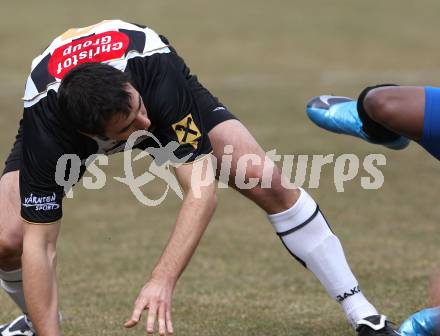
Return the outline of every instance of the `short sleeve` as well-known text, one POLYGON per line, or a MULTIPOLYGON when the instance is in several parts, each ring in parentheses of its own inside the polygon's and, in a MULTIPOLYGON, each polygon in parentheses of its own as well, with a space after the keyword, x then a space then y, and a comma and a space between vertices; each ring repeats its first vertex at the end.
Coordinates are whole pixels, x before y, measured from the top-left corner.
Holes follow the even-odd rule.
POLYGON ((64 195, 64 188, 57 184, 55 177, 57 162, 63 153, 60 144, 50 134, 50 132, 45 132, 37 115, 39 113, 33 108, 28 108, 24 110, 23 123, 23 144, 22 159, 20 171, 20 186, 21 208, 21 215, 24 220, 31 223, 39 224, 52 223, 62 218, 62 199, 64 195))

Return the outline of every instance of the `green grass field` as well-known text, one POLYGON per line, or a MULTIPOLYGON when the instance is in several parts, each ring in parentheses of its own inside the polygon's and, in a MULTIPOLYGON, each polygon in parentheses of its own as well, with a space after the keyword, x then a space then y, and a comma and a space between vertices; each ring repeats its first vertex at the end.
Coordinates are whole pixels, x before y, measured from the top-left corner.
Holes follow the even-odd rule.
MULTIPOLYGON (((439 250, 438 223, 440 216, 437 200, 440 184, 438 163, 415 144, 403 152, 393 152, 353 139, 326 133, 311 124, 304 113, 305 102, 314 95, 328 93, 355 96, 365 85, 386 82, 419 85, 439 85, 438 15, 440 2, 434 0, 338 1, 274 0, 172 1, 160 0, 138 1, 50 1, 40 2, 3 2, 0 6, 0 154, 3 159, 8 154, 22 110, 20 98, 31 61, 53 38, 70 27, 82 27, 104 19, 117 18, 146 24, 168 37, 196 74, 251 130, 265 148, 288 154, 356 153, 362 157, 370 153, 384 153, 388 164, 382 169, 386 182, 381 189, 367 191, 360 188, 360 177, 346 184, 344 193, 336 193, 331 165, 324 167, 320 187, 309 191, 317 199, 343 244, 349 261, 365 293, 376 306, 393 321, 400 322, 410 313, 429 304, 429 283, 438 266, 439 250)), ((213 336, 302 335, 353 335, 338 305, 330 299, 312 275, 295 262, 279 242, 263 212, 231 190, 220 190, 218 209, 193 259, 176 288, 173 309, 176 334, 213 336)), ((110 158, 105 189, 94 191, 77 187, 74 200, 66 200, 58 261, 64 335, 143 335, 143 329, 125 331, 121 325, 131 313, 132 304, 164 246, 179 206, 179 199, 171 194, 162 205, 152 208, 142 206, 126 187, 111 177, 123 175, 121 154, 110 158)), ((0 322, 12 319, 19 312, 4 294, 0 292, 0 322)), ((151 187, 151 194, 160 192, 164 185, 156 184, 151 187)))

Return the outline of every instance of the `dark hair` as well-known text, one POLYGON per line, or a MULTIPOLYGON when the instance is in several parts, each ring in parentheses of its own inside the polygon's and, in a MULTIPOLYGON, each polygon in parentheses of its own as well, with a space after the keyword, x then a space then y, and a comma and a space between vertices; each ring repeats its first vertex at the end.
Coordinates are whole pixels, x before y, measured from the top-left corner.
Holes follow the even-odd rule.
POLYGON ((62 123, 80 131, 92 134, 103 136, 107 122, 116 114, 128 115, 131 111, 130 100, 130 95, 127 91, 127 86, 130 82, 129 75, 109 65, 101 63, 84 63, 76 67, 66 74, 61 83, 58 93, 58 114, 62 123))

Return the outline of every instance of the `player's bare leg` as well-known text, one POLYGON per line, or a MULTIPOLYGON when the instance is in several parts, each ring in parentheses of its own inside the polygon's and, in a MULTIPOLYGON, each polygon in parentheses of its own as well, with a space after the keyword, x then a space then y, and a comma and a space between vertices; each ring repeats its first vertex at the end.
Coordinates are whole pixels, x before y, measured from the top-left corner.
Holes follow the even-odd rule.
POLYGON ((372 89, 366 95, 363 102, 364 109, 368 116, 376 122, 388 129, 396 133, 417 141, 422 137, 424 121, 425 95, 425 89, 422 87, 385 86, 372 89))
MULTIPOLYGON (((272 177, 272 188, 262 188, 260 183, 255 187, 251 189, 241 189, 235 185, 235 174, 237 167, 238 159, 247 154, 257 154, 263 164, 266 156, 264 151, 243 124, 237 120, 228 120, 218 125, 208 134, 213 148, 213 153, 217 158, 218 170, 220 169, 221 161, 225 146, 232 145, 233 149, 231 167, 231 174, 229 177, 229 184, 254 202, 269 214, 273 214, 281 212, 291 207, 297 200, 300 194, 298 189, 291 190, 283 188, 281 184, 281 180, 282 176, 280 170, 274 167, 272 177)), ((246 179, 255 178, 261 179, 263 172, 263 165, 252 165, 248 164, 246 171, 246 179)))
POLYGON ((22 223, 20 215, 19 177, 19 172, 17 171, 7 173, 1 177, 0 182, 0 270, 7 271, 12 271, 21 268, 21 259, 23 232, 22 223))
MULTIPOLYGON (((362 91, 357 101, 347 97, 328 95, 317 96, 311 99, 307 104, 306 110, 309 117, 314 123, 323 128, 332 132, 337 133, 351 135, 362 139, 368 142, 376 144, 381 144, 389 148, 396 150, 406 148, 409 143, 408 138, 389 129, 379 122, 374 120, 372 116, 378 120, 386 118, 385 112, 377 104, 367 112, 364 106, 365 97, 379 87, 368 87, 362 91)), ((391 85, 380 85, 389 89, 391 85)))
POLYGON ((395 335, 384 318, 380 316, 375 308, 369 303, 360 290, 357 282, 348 265, 341 245, 337 237, 333 233, 317 205, 307 192, 301 189, 285 189, 281 183, 283 177, 279 168, 273 165, 272 182, 270 187, 265 187, 260 183, 250 189, 244 189, 236 184, 240 158, 247 154, 257 155, 261 164, 247 165, 245 174, 246 180, 258 178, 261 182, 265 168, 263 163, 269 161, 264 152, 250 133, 238 120, 229 120, 219 124, 210 131, 209 136, 217 162, 218 175, 221 168, 221 161, 226 146, 231 144, 233 148, 229 184, 241 193, 253 201, 268 213, 268 217, 284 245, 293 256, 317 277, 330 295, 340 303, 346 314, 349 321, 358 329, 359 335, 395 335))
POLYGON ((399 86, 387 84, 364 88, 357 100, 345 97, 324 95, 315 97, 308 102, 306 110, 311 120, 319 126, 332 132, 353 135, 374 144, 381 144, 392 149, 404 149, 409 143, 409 138, 417 142, 436 158, 440 160, 440 147, 439 143, 440 129, 440 88, 409 86, 399 86))
MULTIPOLYGON (((13 171, 2 176, 0 180, 0 286, 6 292, 22 311, 26 314, 26 308, 23 291, 21 269, 21 262, 23 231, 20 213, 19 180, 19 171, 13 171)), ((34 335, 31 324, 26 315, 21 315, 18 318, 11 322, 0 326, 0 335, 26 335, 30 336, 34 335)))

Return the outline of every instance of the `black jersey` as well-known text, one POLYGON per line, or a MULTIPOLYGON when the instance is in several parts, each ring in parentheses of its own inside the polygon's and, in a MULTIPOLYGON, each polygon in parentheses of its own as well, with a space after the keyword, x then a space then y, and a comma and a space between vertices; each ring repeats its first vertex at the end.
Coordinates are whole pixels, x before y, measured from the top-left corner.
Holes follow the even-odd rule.
MULTIPOLYGON (((164 39, 148 28, 118 20, 110 20, 85 28, 71 29, 53 41, 49 47, 33 61, 31 72, 27 80, 24 98, 24 111, 22 125, 22 158, 20 168, 21 215, 25 221, 36 223, 47 223, 59 220, 62 216, 62 201, 64 190, 57 182, 55 176, 58 159, 65 154, 76 154, 82 161, 95 153, 108 154, 124 151, 125 143, 102 138, 90 138, 62 124, 62 111, 57 111, 57 91, 64 75, 77 65, 86 62, 102 62, 129 73, 134 86, 142 96, 151 124, 150 132, 159 140, 162 147, 173 141, 178 143, 173 156, 178 159, 183 158, 189 162, 202 155, 207 154, 212 151, 200 111, 191 88, 194 80, 185 64, 164 39)), ((136 146, 140 148, 153 147, 158 144, 145 137, 136 146)))

